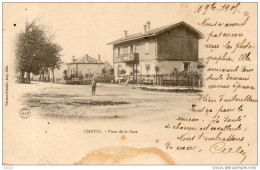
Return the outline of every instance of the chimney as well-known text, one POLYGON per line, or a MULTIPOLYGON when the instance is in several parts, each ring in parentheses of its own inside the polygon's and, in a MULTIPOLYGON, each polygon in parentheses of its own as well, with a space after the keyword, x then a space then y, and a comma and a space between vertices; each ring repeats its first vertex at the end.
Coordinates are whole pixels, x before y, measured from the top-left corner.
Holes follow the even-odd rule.
POLYGON ((89 57, 87 53, 86 56, 86 61, 88 62, 89 57))
POLYGON ((98 56, 98 61, 100 62, 101 61, 100 57, 100 53, 98 56))
POLYGON ((144 33, 146 33, 146 25, 142 25, 144 26, 144 33))
POLYGON ((125 29, 124 33, 124 37, 127 38, 127 31, 125 29))
POLYGON ((72 62, 75 62, 77 59, 76 60, 74 54, 72 57, 72 62))
POLYGON ((150 31, 150 21, 147 21, 146 23, 147 27, 147 31, 150 31))

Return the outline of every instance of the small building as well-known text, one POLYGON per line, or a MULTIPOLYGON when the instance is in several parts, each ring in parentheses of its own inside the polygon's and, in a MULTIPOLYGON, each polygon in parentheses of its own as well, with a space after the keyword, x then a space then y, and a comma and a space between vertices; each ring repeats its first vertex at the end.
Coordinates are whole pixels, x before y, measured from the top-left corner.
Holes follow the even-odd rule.
POLYGON ((198 55, 199 40, 204 36, 200 32, 191 26, 184 22, 169 25, 154 29, 150 29, 151 25, 148 20, 144 27, 142 33, 128 35, 127 31, 124 31, 124 37, 109 43, 113 45, 113 58, 115 79, 117 80, 123 72, 124 75, 146 75, 165 74, 169 74, 174 71, 196 71, 197 69, 199 53, 198 55))
POLYGON ((67 74, 68 78, 73 77, 78 77, 83 76, 82 78, 86 79, 90 78, 94 76, 98 76, 102 74, 103 69, 105 69, 105 63, 100 60, 100 55, 98 56, 98 60, 86 54, 86 55, 78 59, 75 59, 74 55, 72 61, 73 62, 67 63, 67 74))

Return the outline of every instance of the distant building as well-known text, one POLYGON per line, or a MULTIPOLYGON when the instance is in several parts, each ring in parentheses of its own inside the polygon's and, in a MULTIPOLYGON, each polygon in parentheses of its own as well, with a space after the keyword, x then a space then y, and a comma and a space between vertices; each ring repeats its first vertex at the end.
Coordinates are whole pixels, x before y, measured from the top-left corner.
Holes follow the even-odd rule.
POLYGON ((99 54, 98 60, 86 54, 86 55, 82 57, 79 59, 75 59, 75 57, 73 57, 72 62, 68 63, 67 64, 67 73, 68 77, 72 76, 73 74, 76 78, 79 75, 83 75, 84 78, 90 77, 103 74, 102 73, 102 70, 105 69, 105 63, 100 60, 100 56, 99 54))
POLYGON ((193 71, 197 70, 198 60, 198 41, 204 36, 200 32, 186 23, 182 22, 150 30, 150 23, 148 20, 145 26, 144 24, 144 29, 142 33, 128 35, 126 30, 124 33, 124 37, 109 43, 109 44, 113 44, 113 55, 114 69, 115 79, 118 79, 121 73, 128 75, 144 75, 165 74, 169 74, 174 71, 187 71, 191 70, 193 71))
MULTIPOLYGON (((107 61, 103 62, 100 60, 100 55, 98 56, 98 60, 94 58, 87 55, 86 55, 77 60, 73 55, 72 62, 67 63, 63 63, 61 64, 59 69, 56 68, 54 71, 54 82, 59 83, 64 83, 66 79, 67 80, 72 80, 72 78, 82 78, 82 80, 91 79, 93 78, 91 77, 97 76, 104 75, 104 73, 110 73, 111 69, 113 69, 113 66, 108 63, 107 61)), ((40 78, 39 74, 38 76, 34 75, 32 76, 32 80, 38 81, 42 81, 53 82, 53 74, 51 70, 52 69, 49 69, 43 73, 40 78)))

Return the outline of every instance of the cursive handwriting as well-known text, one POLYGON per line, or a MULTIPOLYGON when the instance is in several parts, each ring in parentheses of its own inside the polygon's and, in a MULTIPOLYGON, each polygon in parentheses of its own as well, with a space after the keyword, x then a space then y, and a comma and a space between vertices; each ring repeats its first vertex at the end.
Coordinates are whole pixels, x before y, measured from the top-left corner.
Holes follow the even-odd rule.
POLYGON ((226 146, 225 142, 220 142, 213 144, 210 148, 210 152, 213 153, 229 154, 235 153, 236 154, 241 154, 243 157, 241 161, 240 160, 240 164, 243 163, 243 162, 247 157, 245 150, 240 146, 236 148, 232 147, 226 147, 226 146))

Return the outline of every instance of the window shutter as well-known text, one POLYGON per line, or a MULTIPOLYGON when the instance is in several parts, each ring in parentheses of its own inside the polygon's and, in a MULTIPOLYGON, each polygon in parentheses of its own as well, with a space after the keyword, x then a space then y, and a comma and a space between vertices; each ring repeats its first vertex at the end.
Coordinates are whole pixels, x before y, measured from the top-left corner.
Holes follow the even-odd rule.
POLYGON ((148 53, 149 53, 149 42, 146 42, 145 47, 145 52, 148 53))
POLYGON ((115 48, 115 56, 118 57, 118 48, 115 48))
POLYGON ((132 47, 128 46, 128 54, 132 53, 131 52, 131 48, 132 47))
POLYGON ((186 63, 182 63, 181 66, 181 70, 179 71, 183 71, 184 69, 184 64, 186 63))
POLYGON ((133 53, 136 53, 136 47, 137 46, 133 45, 133 53))

